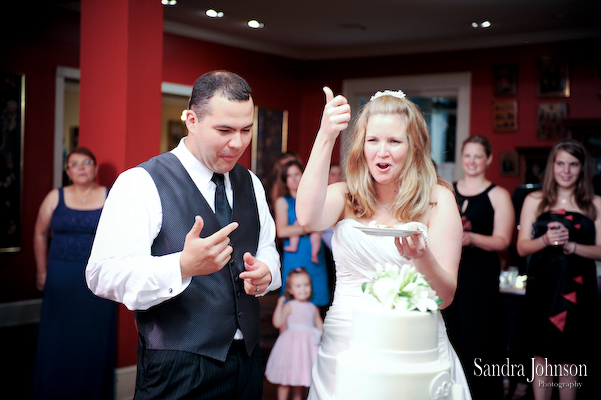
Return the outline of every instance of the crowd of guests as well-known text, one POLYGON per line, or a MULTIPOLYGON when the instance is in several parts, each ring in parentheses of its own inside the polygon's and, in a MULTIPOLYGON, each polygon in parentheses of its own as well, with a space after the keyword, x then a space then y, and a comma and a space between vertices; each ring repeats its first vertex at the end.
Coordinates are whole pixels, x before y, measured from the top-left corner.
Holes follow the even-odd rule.
POLYGON ((542 189, 526 196, 517 222, 509 191, 488 180, 485 173, 493 162, 491 142, 482 135, 471 136, 461 145, 462 178, 451 184, 440 177, 430 156, 431 146, 427 127, 419 108, 401 92, 379 92, 366 103, 352 131, 345 171, 331 157, 339 133, 350 125, 351 111, 347 100, 324 87, 326 102, 320 128, 306 166, 296 152, 283 152, 266 182, 236 163, 250 142, 254 105, 251 88, 241 77, 226 71, 213 71, 197 79, 185 117, 189 135, 174 149, 122 174, 110 190, 96 183, 97 162, 91 151, 80 146, 67 156, 66 172, 73 184, 50 191, 40 207, 34 239, 38 289, 44 292, 33 388, 34 398, 112 398, 114 390, 115 336, 115 301, 135 311, 140 337, 136 399, 178 396, 201 398, 261 398, 263 375, 278 387, 278 399, 330 399, 334 396, 335 356, 349 346, 352 307, 359 293, 357 282, 370 279, 378 262, 415 265, 443 300, 441 314, 439 345, 450 360, 453 379, 464 386, 466 399, 504 399, 503 376, 478 373, 478 365, 502 365, 507 358, 507 339, 499 279, 506 250, 514 243, 520 256, 528 259, 524 314, 529 325, 521 334, 526 352, 533 357, 531 391, 534 399, 550 400, 555 389, 561 400, 576 399, 581 376, 536 374, 550 364, 565 368, 578 363, 592 366, 597 328, 590 320, 599 316, 595 260, 601 260, 601 198, 593 193, 591 158, 579 141, 563 140, 552 148, 542 180, 542 189), (269 292, 279 293, 272 323, 281 332, 264 367, 258 344, 259 298, 269 292), (428 241, 421 232, 409 238, 372 241, 353 227, 374 220, 387 225, 416 221, 426 226, 428 241), (219 122, 228 129, 218 133, 210 128, 219 122), (196 315, 187 322, 178 322, 186 315, 196 315))

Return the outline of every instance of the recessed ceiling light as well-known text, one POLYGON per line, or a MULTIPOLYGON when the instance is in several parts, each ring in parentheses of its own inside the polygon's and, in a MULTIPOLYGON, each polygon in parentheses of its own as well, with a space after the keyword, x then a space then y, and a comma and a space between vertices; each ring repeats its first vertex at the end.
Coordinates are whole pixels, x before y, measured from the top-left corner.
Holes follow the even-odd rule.
POLYGON ((213 9, 207 9, 205 13, 208 17, 215 18, 222 18, 224 15, 225 14, 221 11, 219 11, 219 12, 213 9))
POLYGON ((475 22, 472 22, 471 26, 474 28, 478 28, 479 26, 479 24, 475 22))
POLYGON ((249 20, 247 24, 248 24, 249 27, 255 29, 259 29, 264 27, 264 24, 259 22, 256 20, 249 20))
POLYGON ((481 24, 481 27, 486 28, 490 27, 491 25, 491 24, 487 19, 485 22, 484 20, 481 24))
POLYGON ((166 6, 171 6, 176 5, 177 1, 175 0, 161 0, 161 3, 166 6))

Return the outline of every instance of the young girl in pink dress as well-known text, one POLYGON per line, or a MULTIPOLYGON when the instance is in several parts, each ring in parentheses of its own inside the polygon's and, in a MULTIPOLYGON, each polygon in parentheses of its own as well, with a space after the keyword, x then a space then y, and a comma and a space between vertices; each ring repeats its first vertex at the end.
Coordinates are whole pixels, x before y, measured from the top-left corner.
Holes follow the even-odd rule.
POLYGON ((311 278, 305 268, 298 268, 289 272, 286 280, 285 295, 279 298, 273 317, 273 325, 277 328, 287 327, 285 331, 279 336, 272 350, 267 363, 265 375, 268 381, 278 385, 278 400, 288 399, 289 389, 293 386, 293 400, 302 400, 302 387, 309 387, 311 383, 311 373, 313 364, 317 354, 318 346, 321 335, 323 322, 316 306, 309 301, 312 294, 311 278))

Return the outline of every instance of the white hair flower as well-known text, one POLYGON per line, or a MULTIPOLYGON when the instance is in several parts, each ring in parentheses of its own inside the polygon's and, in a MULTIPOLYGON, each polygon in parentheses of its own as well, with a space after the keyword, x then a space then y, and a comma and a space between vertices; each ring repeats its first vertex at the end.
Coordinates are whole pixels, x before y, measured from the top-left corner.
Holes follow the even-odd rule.
POLYGON ((404 99, 407 95, 402 91, 401 90, 395 91, 386 90, 384 91, 379 91, 374 94, 370 99, 370 101, 371 101, 379 97, 386 96, 390 96, 395 97, 400 99, 404 99))

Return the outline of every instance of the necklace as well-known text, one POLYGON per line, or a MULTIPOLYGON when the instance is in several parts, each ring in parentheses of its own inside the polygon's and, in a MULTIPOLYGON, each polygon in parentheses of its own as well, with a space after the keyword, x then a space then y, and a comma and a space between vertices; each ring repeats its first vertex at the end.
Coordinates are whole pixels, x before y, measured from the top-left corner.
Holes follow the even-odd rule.
POLYGON ((91 194, 94 188, 95 187, 92 187, 86 191, 88 192, 83 195, 82 205, 86 205, 87 201, 87 196, 91 194))
POLYGON ((388 207, 383 203, 379 200, 378 199, 378 204, 379 202, 381 206, 386 210, 388 214, 392 215, 393 214, 390 208, 392 206, 388 207))

